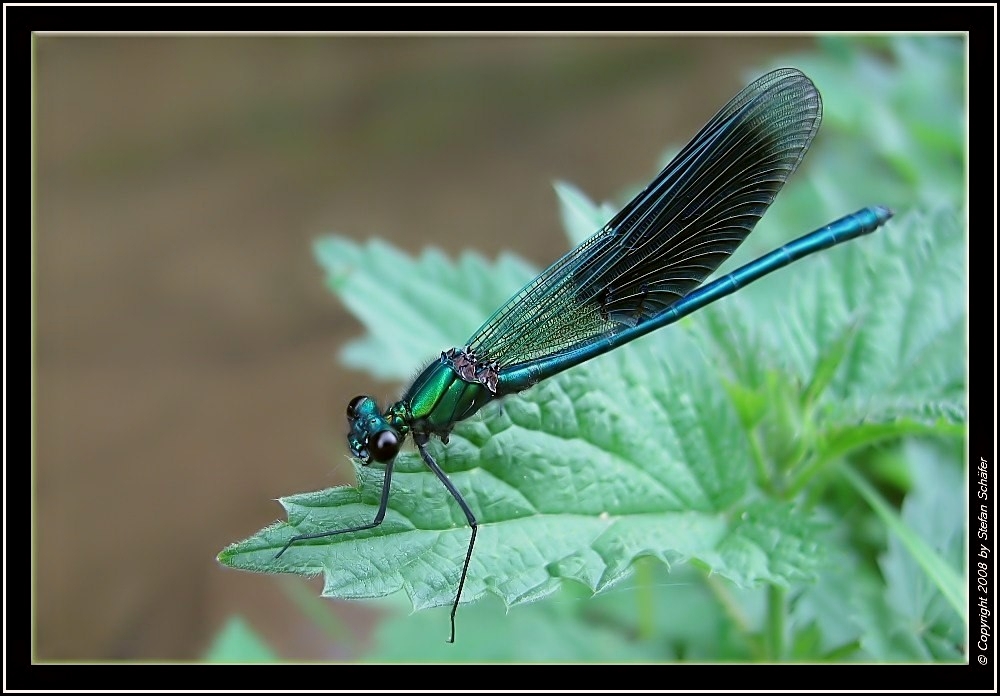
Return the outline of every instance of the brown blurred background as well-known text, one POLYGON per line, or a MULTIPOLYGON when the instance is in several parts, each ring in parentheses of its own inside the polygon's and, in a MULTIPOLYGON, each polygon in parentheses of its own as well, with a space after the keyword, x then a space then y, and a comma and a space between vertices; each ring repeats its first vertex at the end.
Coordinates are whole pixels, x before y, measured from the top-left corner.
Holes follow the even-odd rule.
MULTIPOLYGON (((240 613, 285 658, 314 659, 355 655, 331 645, 297 609, 288 582, 318 595, 318 582, 239 573, 219 566, 215 554, 282 515, 274 497, 351 481, 344 440, 344 404, 355 393, 391 393, 396 387, 338 366, 335 351, 361 328, 328 291, 310 250, 313 238, 325 233, 388 238, 411 253, 431 244, 453 252, 472 247, 489 256, 511 249, 543 267, 566 249, 551 181, 566 178, 600 201, 651 177, 665 148, 683 143, 760 68, 779 55, 812 47, 813 39, 790 37, 447 38, 441 37, 66 37, 36 36, 36 357, 35 655, 38 660, 197 659, 228 616, 240 613)), ((359 604, 325 602, 364 644, 374 612, 359 604)))

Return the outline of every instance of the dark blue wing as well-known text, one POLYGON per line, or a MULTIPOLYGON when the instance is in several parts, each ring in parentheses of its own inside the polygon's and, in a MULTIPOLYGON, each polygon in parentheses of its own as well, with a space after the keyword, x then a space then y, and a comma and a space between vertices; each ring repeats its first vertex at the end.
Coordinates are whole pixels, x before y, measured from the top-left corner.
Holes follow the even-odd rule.
POLYGON ((820 124, 822 113, 821 97, 812 82, 797 69, 783 68, 759 78, 732 99, 657 176, 654 180, 592 237, 557 261, 512 297, 467 342, 481 360, 497 361, 501 368, 570 350, 659 314, 703 282, 746 238, 805 154, 820 124))

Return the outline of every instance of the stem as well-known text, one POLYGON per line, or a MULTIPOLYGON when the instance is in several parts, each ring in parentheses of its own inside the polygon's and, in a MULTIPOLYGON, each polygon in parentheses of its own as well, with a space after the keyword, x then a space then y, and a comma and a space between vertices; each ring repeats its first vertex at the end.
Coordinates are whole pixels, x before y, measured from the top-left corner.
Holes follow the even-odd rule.
POLYGON ((765 492, 773 493, 773 483, 770 479, 755 428, 749 431, 748 438, 750 444, 753 461, 757 471, 758 483, 765 492))
POLYGON ((803 466, 794 477, 787 489, 788 499, 792 499, 824 469, 831 462, 831 457, 815 456, 812 461, 803 466))
POLYGON ((767 651, 772 661, 782 661, 785 656, 785 603, 787 590, 783 587, 771 584, 768 589, 768 611, 766 631, 766 641, 767 651))
POLYGON ((637 625, 638 637, 643 640, 651 640, 655 634, 653 578, 653 571, 651 565, 651 559, 647 557, 641 557, 636 564, 637 587, 636 591, 638 612, 637 625))
POLYGON ((762 652, 759 640, 755 640, 749 621, 722 581, 710 574, 705 576, 706 585, 722 606, 725 613, 744 637, 746 644, 756 660, 762 660, 766 657, 762 652))

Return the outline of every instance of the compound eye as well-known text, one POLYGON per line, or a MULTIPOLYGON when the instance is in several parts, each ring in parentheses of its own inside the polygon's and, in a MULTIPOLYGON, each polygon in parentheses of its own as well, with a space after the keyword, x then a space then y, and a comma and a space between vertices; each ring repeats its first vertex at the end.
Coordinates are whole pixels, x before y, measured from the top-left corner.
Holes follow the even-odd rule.
POLYGON ((349 403, 347 407, 347 417, 352 420, 356 418, 358 414, 357 411, 361 404, 369 398, 368 396, 360 395, 353 398, 349 403))
POLYGON ((400 446, 400 440, 396 433, 391 430, 382 430, 375 434, 369 441, 368 445, 372 458, 379 462, 385 463, 393 459, 398 453, 400 446))

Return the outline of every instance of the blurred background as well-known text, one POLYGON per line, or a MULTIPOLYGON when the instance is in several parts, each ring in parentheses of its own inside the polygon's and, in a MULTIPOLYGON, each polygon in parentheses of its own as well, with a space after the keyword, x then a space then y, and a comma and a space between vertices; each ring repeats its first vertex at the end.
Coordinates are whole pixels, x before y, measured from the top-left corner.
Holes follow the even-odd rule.
POLYGON ((35 37, 36 261, 35 657, 40 660, 193 660, 201 657, 231 616, 240 615, 280 658, 307 659, 354 658, 364 650, 382 610, 364 603, 322 602, 320 609, 346 638, 337 645, 301 607, 320 592, 320 582, 235 572, 216 563, 218 551, 282 516, 276 497, 354 481, 344 442, 346 400, 358 393, 391 395, 400 387, 339 366, 335 351, 362 329, 325 287, 310 246, 318 235, 334 232, 360 240, 379 236, 412 253, 433 245, 454 254, 471 247, 490 257, 508 249, 543 267, 567 249, 551 181, 567 178, 596 200, 619 199, 622 190, 650 179, 665 148, 682 144, 749 80, 779 56, 815 50, 812 37, 503 38, 391 37, 39 37, 35 37))

